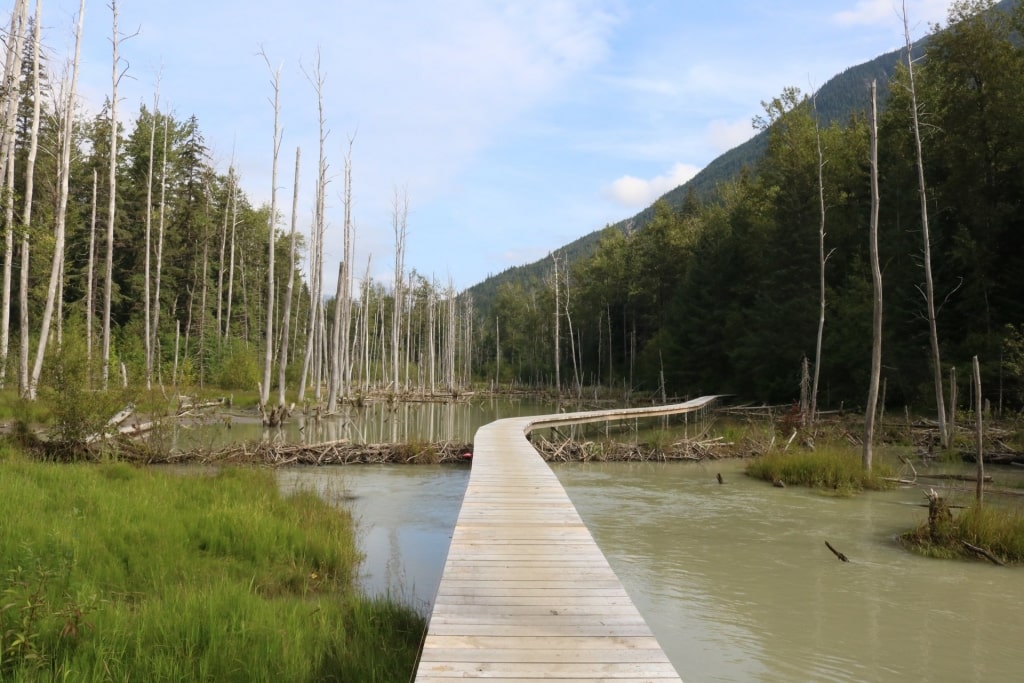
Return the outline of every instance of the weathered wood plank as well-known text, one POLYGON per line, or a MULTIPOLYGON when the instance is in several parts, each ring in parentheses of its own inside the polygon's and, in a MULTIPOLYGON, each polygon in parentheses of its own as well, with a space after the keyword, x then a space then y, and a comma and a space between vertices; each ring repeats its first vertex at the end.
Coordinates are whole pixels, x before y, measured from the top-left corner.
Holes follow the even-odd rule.
POLYGON ((574 680, 603 681, 680 681, 678 675, 614 573, 552 471, 524 437, 533 427, 688 412, 709 404, 713 396, 682 404, 641 409, 603 411, 499 420, 477 431, 472 471, 444 569, 417 674, 419 683, 441 683, 481 677, 496 681, 574 680))

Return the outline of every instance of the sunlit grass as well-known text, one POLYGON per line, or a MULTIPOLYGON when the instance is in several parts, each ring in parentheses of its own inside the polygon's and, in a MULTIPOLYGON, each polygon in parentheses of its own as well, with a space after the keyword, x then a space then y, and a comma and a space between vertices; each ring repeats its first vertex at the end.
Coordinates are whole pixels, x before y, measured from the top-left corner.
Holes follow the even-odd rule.
POLYGON ((305 491, 283 499, 270 472, 230 468, 211 476, 184 476, 116 463, 100 465, 49 465, 10 457, 4 463, 0 489, 0 588, 3 598, 0 680, 211 680, 222 681, 407 680, 415 659, 424 621, 409 608, 357 595, 353 581, 360 561, 348 515, 305 491))
POLYGON ((780 482, 786 485, 797 485, 846 493, 851 493, 864 490, 882 490, 893 487, 885 478, 894 476, 893 468, 884 462, 875 462, 870 473, 863 469, 860 455, 849 449, 834 447, 824 447, 813 451, 801 449, 791 449, 787 451, 774 451, 749 461, 746 471, 750 476, 772 482, 780 482))
POLYGON ((1005 563, 1024 563, 1024 514, 1018 509, 1011 509, 1003 505, 990 505, 980 507, 972 506, 940 523, 934 536, 926 518, 918 527, 903 534, 900 539, 905 545, 926 556, 949 559, 954 558, 978 559, 978 555, 965 546, 964 542, 987 551, 1005 563))

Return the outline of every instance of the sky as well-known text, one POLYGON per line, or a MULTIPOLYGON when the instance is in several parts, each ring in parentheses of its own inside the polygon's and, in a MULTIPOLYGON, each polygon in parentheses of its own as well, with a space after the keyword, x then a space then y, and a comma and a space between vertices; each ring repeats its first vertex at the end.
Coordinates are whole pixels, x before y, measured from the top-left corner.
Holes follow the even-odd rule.
MULTIPOLYGON (((159 83, 160 107, 181 119, 196 115, 216 169, 225 174, 233 158, 245 191, 254 204, 270 203, 273 148, 273 74, 280 72, 282 138, 277 186, 282 230, 289 226, 296 147, 302 148, 299 229, 309 233, 319 148, 317 100, 310 78, 320 55, 329 173, 325 267, 325 291, 332 292, 342 251, 344 156, 352 140, 354 271, 391 283, 394 267, 393 209, 396 192, 408 199, 406 269, 460 291, 510 267, 534 262, 573 240, 637 213, 720 155, 753 135, 752 118, 763 112, 761 104, 793 85, 809 93, 839 72, 904 44, 899 0, 253 0, 118 0, 121 67, 119 118, 128 125, 143 103, 150 108, 159 83)), ((84 109, 97 112, 111 90, 111 0, 87 0, 79 90, 84 109)), ((44 0, 44 42, 58 65, 70 54, 78 0, 44 0)), ((946 17, 949 0, 905 0, 913 39, 946 17)))

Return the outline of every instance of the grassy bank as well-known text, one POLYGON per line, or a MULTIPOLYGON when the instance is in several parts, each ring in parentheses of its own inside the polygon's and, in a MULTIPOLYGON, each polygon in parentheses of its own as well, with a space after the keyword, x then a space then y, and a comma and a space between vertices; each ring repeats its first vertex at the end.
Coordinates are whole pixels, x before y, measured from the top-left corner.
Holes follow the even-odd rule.
POLYGON ((309 492, 282 499, 271 473, 250 469, 226 469, 213 476, 185 476, 117 463, 98 465, 54 465, 30 462, 9 454, 0 456, 0 636, 0 679, 7 681, 65 680, 296 681, 337 680, 382 681, 409 679, 424 621, 410 610, 359 596, 352 586, 359 561, 350 518, 309 492))

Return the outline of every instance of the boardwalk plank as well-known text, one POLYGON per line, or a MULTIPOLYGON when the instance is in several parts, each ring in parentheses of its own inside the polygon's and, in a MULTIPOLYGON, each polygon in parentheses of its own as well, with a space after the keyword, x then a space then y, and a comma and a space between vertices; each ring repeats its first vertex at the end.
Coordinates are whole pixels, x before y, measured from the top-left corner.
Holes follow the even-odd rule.
POLYGON ((422 683, 442 683, 476 677, 508 682, 545 680, 632 681, 680 681, 677 674, 586 528, 557 478, 524 437, 531 427, 693 411, 711 402, 711 396, 675 406, 516 418, 494 422, 477 431, 472 470, 434 605, 416 679, 422 683))

